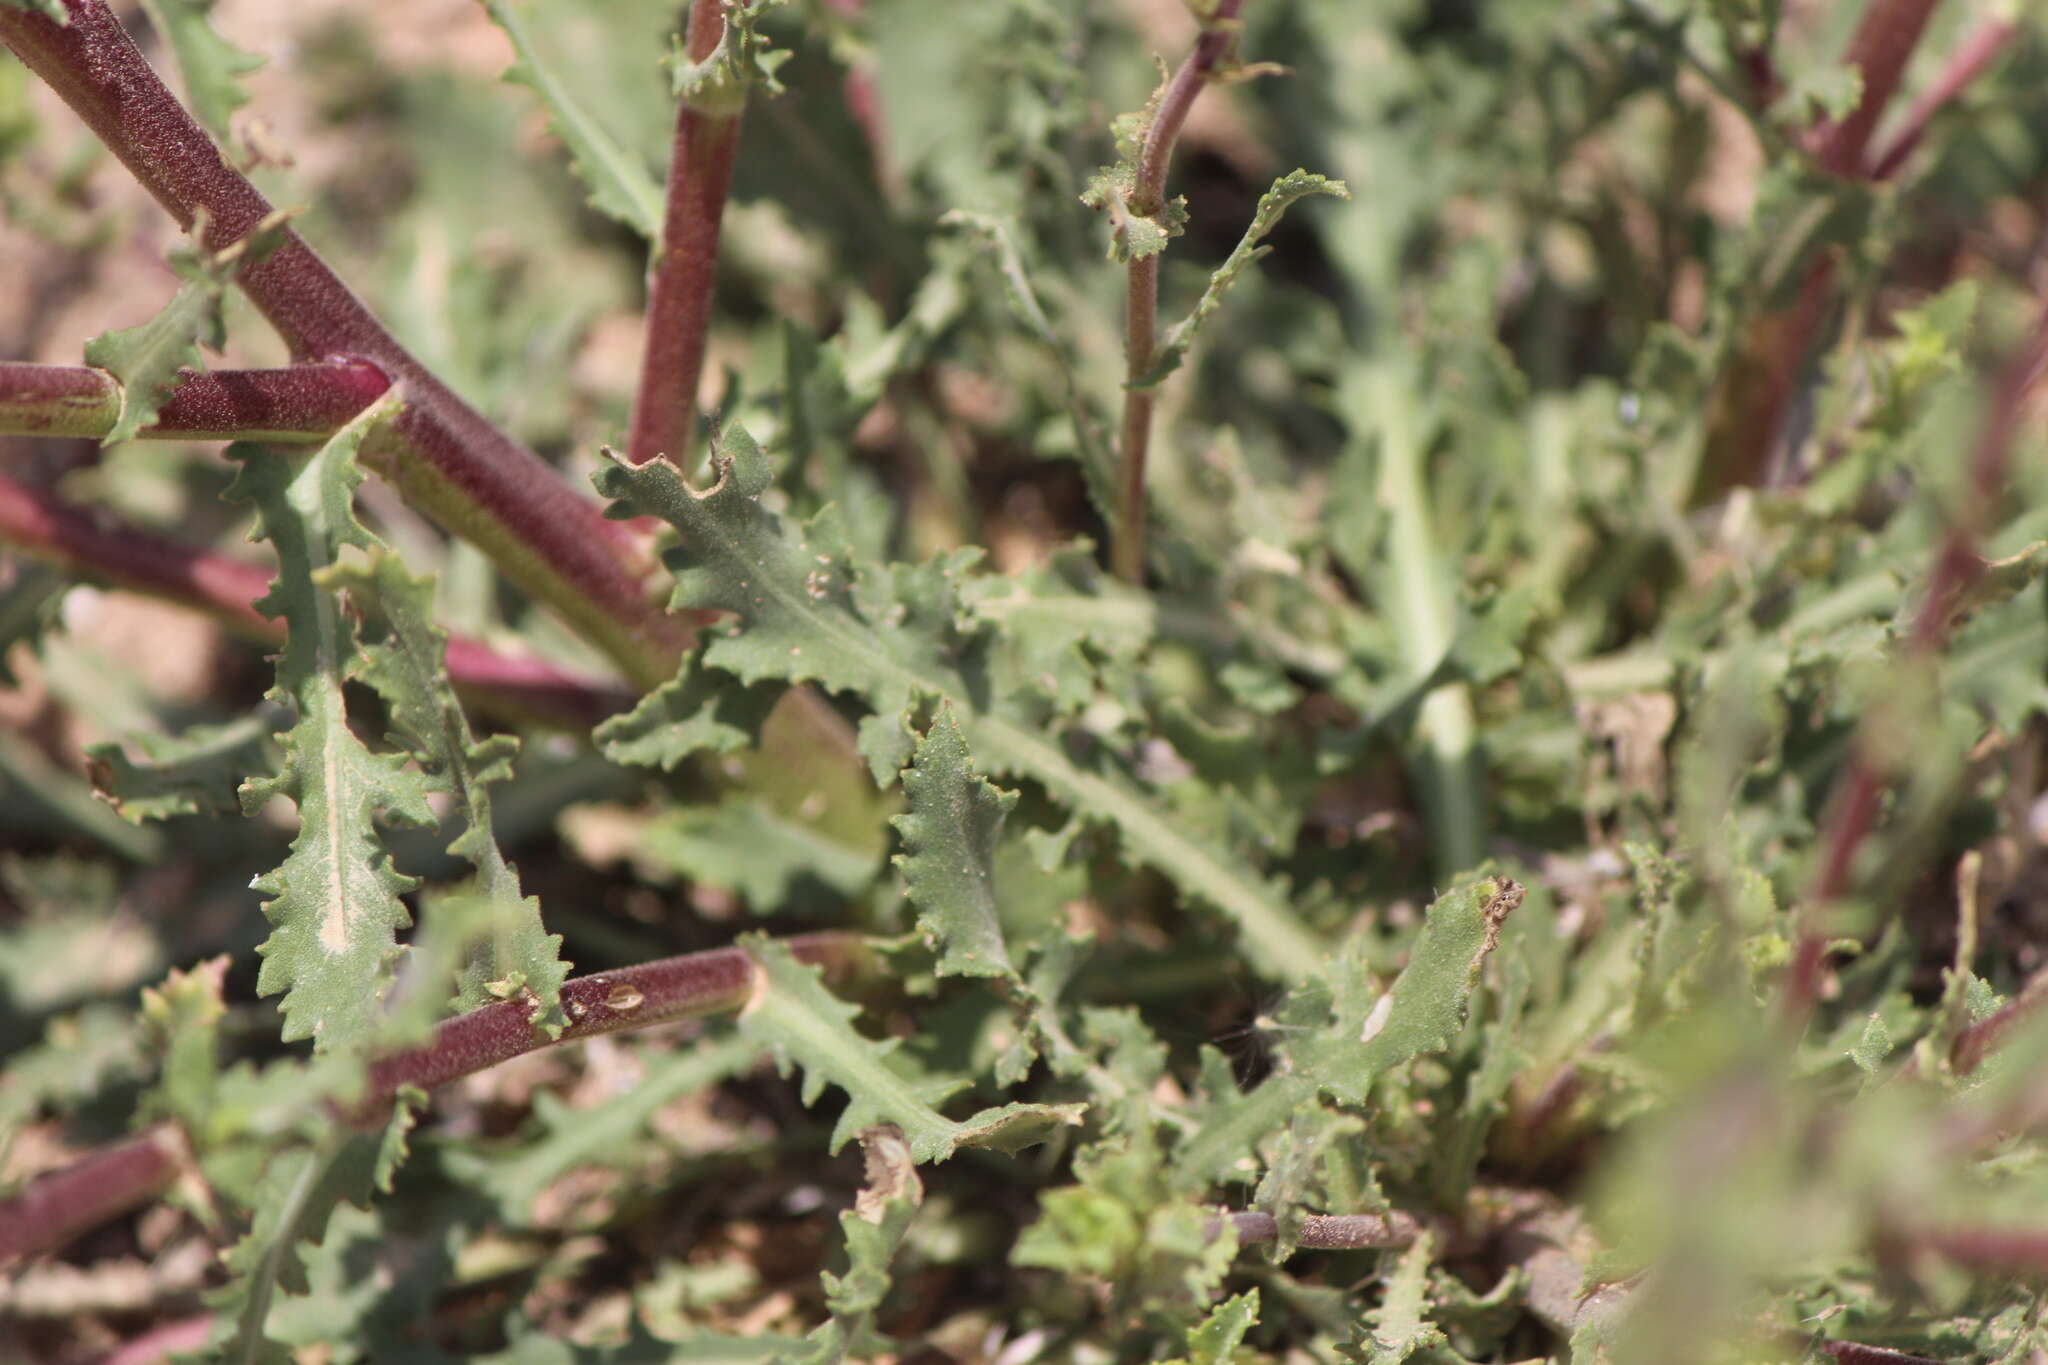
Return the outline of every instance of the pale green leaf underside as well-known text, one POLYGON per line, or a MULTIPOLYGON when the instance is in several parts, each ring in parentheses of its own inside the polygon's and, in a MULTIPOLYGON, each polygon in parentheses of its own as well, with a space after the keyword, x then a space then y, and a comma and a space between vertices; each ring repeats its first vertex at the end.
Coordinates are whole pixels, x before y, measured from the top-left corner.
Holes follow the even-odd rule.
POLYGON ((357 652, 351 625, 319 578, 347 545, 366 547, 370 539, 353 517, 352 494, 361 477, 353 458, 370 428, 396 408, 389 398, 356 417, 312 457, 299 464, 258 447, 236 446, 243 465, 229 493, 256 505, 260 537, 270 540, 278 557, 278 577, 258 608, 286 624, 287 637, 271 697, 293 708, 295 724, 280 738, 286 759, 277 777, 251 780, 242 788, 243 806, 251 812, 276 795, 297 804, 300 828, 284 865, 255 881, 275 931, 261 948, 260 995, 284 992, 285 1039, 312 1037, 323 1050, 365 1038, 373 1029, 408 912, 398 897, 414 884, 393 869, 375 828, 376 820, 425 826, 433 823, 425 777, 407 770, 402 755, 370 751, 349 726, 342 689, 357 652))
POLYGON ((196 342, 207 329, 221 292, 220 282, 204 278, 185 282, 161 312, 137 326, 103 333, 87 342, 85 349, 86 364, 108 371, 122 384, 122 408, 115 426, 103 440, 106 445, 133 438, 142 427, 154 421, 167 397, 167 389, 182 368, 199 368, 203 362, 196 342))
POLYGON ((262 58, 238 49, 219 35, 208 18, 215 0, 143 0, 152 24, 169 43, 182 79, 186 103, 217 139, 226 137, 231 115, 250 99, 238 78, 264 65, 262 58))
POLYGON ((734 427, 717 457, 718 481, 706 491, 692 490, 666 459, 635 466, 613 461, 596 475, 599 491, 622 502, 614 515, 660 514, 681 530, 681 541, 668 560, 676 579, 675 607, 731 612, 741 624, 707 644, 700 663, 729 671, 749 683, 771 678, 813 682, 861 697, 875 713, 861 729, 862 746, 879 781, 889 781, 910 756, 912 739, 902 720, 921 698, 947 701, 976 760, 989 775, 1027 775, 1088 821, 1116 828, 1131 861, 1157 868, 1192 898, 1221 909, 1238 922, 1248 952, 1262 969, 1283 979, 1310 980, 1323 971, 1325 947, 1297 918, 1279 889, 1228 853, 1189 837, 1126 778, 1082 769, 1038 723, 1023 723, 976 708, 971 680, 985 677, 985 628, 960 600, 959 579, 974 557, 970 551, 918 565, 872 569, 855 563, 830 508, 798 535, 759 502, 770 480, 767 460, 744 430, 734 427))
POLYGON ((829 1082, 847 1092, 848 1102, 829 1144, 834 1152, 861 1130, 886 1123, 901 1129, 916 1162, 944 1161, 962 1146, 986 1146, 1009 1150, 1035 1143, 1055 1126, 1078 1121, 1079 1106, 1014 1104, 982 1111, 959 1123, 947 1118, 934 1107, 963 1086, 964 1082, 916 1075, 896 1056, 897 1040, 870 1040, 852 1026, 859 1008, 831 995, 816 967, 799 963, 784 944, 755 935, 740 940, 756 960, 757 973, 753 996, 739 1014, 740 1033, 768 1048, 781 1066, 795 1065, 803 1071, 802 1096, 806 1105, 814 1103, 829 1082))
POLYGON ((530 38, 513 0, 486 0, 486 10, 511 41, 518 59, 503 79, 533 89, 550 111, 552 126, 568 150, 574 166, 589 188, 592 206, 639 232, 652 243, 660 237, 663 213, 663 191, 641 162, 620 146, 611 134, 584 109, 530 38))

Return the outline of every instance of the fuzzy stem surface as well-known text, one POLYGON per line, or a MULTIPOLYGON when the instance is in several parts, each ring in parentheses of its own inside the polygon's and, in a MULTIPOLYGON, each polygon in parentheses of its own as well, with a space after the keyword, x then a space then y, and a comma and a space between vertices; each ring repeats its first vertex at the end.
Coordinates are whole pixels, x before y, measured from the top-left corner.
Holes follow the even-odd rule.
MULTIPOLYGON (((262 370, 181 371, 157 418, 137 434, 144 439, 236 439, 283 443, 316 442, 331 435, 384 393, 390 385, 381 368, 365 360, 338 360, 262 370)), ((122 384, 112 375, 96 368, 0 362, 0 434, 102 439, 114 428, 122 407, 122 384)))
MULTIPOLYGON (((723 212, 732 179, 741 122, 740 114, 705 111, 679 98, 671 152, 664 221, 650 285, 645 346, 627 446, 628 459, 639 464, 663 455, 685 466, 693 444, 697 398, 707 346, 723 212)), ((718 0, 692 0, 685 41, 687 56, 693 62, 705 61, 717 47, 725 27, 718 0)))
MULTIPOLYGON (((753 993, 756 968, 746 949, 729 946, 570 979, 563 984, 560 1003, 570 1022, 557 1040, 535 1033, 533 1004, 520 998, 497 1002, 441 1022, 428 1041, 373 1062, 364 1098, 339 1118, 365 1126, 381 1122, 402 1085, 432 1089, 528 1052, 597 1035, 742 1008, 753 993)), ((19 1195, 0 1201, 0 1263, 53 1250, 85 1231, 144 1204, 170 1186, 187 1162, 185 1140, 175 1124, 161 1123, 124 1142, 37 1178, 19 1195)), ((821 932, 784 939, 798 961, 822 966, 830 977, 851 974, 872 963, 862 937, 851 933, 821 932)))
MULTIPOLYGON (((364 459, 444 527, 475 542, 519 585, 554 607, 644 686, 671 677, 692 634, 690 622, 668 615, 643 587, 653 566, 632 530, 605 518, 540 459, 472 409, 407 352, 296 232, 286 228, 276 249, 245 258, 234 279, 301 361, 353 355, 374 362, 403 392, 407 405, 392 427, 364 446, 364 459)), ((188 230, 203 217, 200 246, 216 253, 246 239, 273 213, 265 197, 224 159, 212 140, 173 96, 103 0, 64 0, 70 23, 62 25, 26 9, 0 5, 0 39, 62 97, 146 189, 188 230)))
MULTIPOLYGON (((1134 257, 1127 265, 1125 358, 1126 378, 1120 441, 1121 481, 1119 519, 1112 550, 1112 569, 1121 580, 1136 584, 1143 579, 1147 530, 1144 490, 1156 397, 1152 387, 1139 387, 1139 381, 1152 369, 1157 348, 1158 255, 1134 257)), ((1164 210, 1166 181, 1173 149, 1196 98, 1232 49, 1243 0, 1221 0, 1186 58, 1169 79, 1142 146, 1128 212, 1149 218, 1164 210)))
POLYGON ((170 1187, 188 1159, 183 1138, 175 1126, 163 1124, 35 1179, 19 1194, 0 1203, 0 1265, 59 1247, 76 1236, 146 1202, 170 1187))

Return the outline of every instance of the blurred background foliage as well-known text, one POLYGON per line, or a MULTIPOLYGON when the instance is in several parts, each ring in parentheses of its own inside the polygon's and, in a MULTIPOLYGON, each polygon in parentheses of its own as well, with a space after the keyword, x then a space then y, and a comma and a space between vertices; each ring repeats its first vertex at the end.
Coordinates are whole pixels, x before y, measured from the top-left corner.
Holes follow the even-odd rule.
MULTIPOLYGON (((1002 1088, 990 1073, 1012 1015, 996 996, 913 976, 869 1007, 926 1067, 997 1094, 1093 1100, 1087 1129, 1013 1163, 970 1154, 933 1171, 875 1320, 906 1358, 929 1359, 1799 1359, 1836 1338, 1946 1359, 2030 1359, 2048 1250, 2040 1113, 2048 1035, 2025 1031, 1981 1071, 1954 1065, 1953 1044, 2048 966, 2042 832, 2048 440, 2025 426, 1980 554, 1994 562, 1937 666, 1899 653, 2005 363, 2032 330, 2048 278, 2048 27, 2036 9, 1950 0, 1935 10, 1875 148, 1983 24, 2015 32, 1888 179, 1826 174, 1804 146, 1860 89, 1840 60, 1866 6, 1775 0, 1250 0, 1241 54, 1279 66, 1203 96, 1173 173, 1192 215, 1162 274, 1165 317, 1189 308, 1273 178, 1298 166, 1346 180, 1352 197, 1300 205, 1162 394, 1151 593, 1105 583, 1091 465, 1120 401, 1122 277, 1079 190, 1195 22, 1168 0, 795 0, 772 11, 787 92, 747 113, 703 403, 769 449, 786 515, 838 505, 856 550, 877 561, 983 546, 969 598, 1025 658, 1076 671, 1047 714, 1172 811, 1182 831, 1281 878, 1300 917, 1345 946, 1327 985, 1283 998, 1237 952, 1231 927, 1139 871, 1028 784, 993 856, 1011 944, 1093 943, 1050 990, 1092 1071, 1002 1088), (1407 958, 1425 906, 1487 859, 1528 886, 1456 1042, 1379 1078, 1364 1101, 1253 1106, 1407 958), (1432 1230, 1410 1250, 1221 1254, 1205 1242, 1194 1200, 1277 1213, 1409 1211, 1432 1230), (1829 795, 1859 742, 1897 784, 1841 905, 1806 905, 1829 795), (1831 951, 1813 1024, 1791 1044, 1774 1011, 1803 915, 1826 909, 1831 951), (1809 344, 1758 364, 1758 332, 1818 291, 1809 344), (1255 1323, 1232 1338, 1217 1302, 1256 1288, 1255 1323)), ((666 1360, 677 1339, 761 1359, 819 1322, 856 1164, 821 1156, 832 1118, 729 1048, 674 1030, 501 1067, 444 1097, 393 1200, 340 1215, 274 1330, 320 1359, 666 1360)), ((222 4, 216 27, 269 59, 236 132, 262 183, 422 360, 580 482, 624 431, 637 359, 645 245, 595 210, 479 6, 222 4)), ((260 920, 247 879, 282 856, 277 821, 129 826, 91 797, 80 744, 247 714, 268 682, 258 649, 11 558, 0 609, 11 677, 0 738, 0 1177, 15 1180, 125 1129, 158 1065, 133 1022, 138 988, 209 953, 234 953, 224 1036, 240 1056, 276 1055, 273 1008, 252 995, 260 920)), ((741 926, 908 928, 886 792, 771 733, 752 777, 620 768, 571 735, 530 737, 497 830, 581 971, 727 942, 741 926)), ((8 223, 0 354, 53 360, 162 302, 164 225, 16 63, 0 64, 0 203, 8 223)), ((203 1206, 133 1218, 0 1285, 17 1349, 75 1361, 194 1308, 211 1270, 203 1206)), ((575 99, 658 179, 668 144, 667 5, 512 0, 575 99)), ((247 555, 211 448, 20 441, 6 457, 78 497, 247 555)), ((439 583, 445 623, 588 663, 587 649, 381 488, 364 515, 439 583)), ((232 360, 280 359, 247 308, 230 312, 232 360)), ((432 837, 392 836, 401 868, 453 875, 432 837)))

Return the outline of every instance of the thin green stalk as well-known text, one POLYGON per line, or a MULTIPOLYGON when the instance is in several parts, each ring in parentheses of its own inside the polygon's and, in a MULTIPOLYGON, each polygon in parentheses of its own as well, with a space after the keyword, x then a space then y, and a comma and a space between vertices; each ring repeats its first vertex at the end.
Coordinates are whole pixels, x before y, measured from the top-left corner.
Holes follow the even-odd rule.
MULTIPOLYGON (((1379 499, 1390 517, 1389 612, 1397 625, 1411 672, 1419 678, 1434 670, 1451 647, 1455 623, 1455 597, 1449 566, 1438 542, 1425 475, 1425 440, 1414 406, 1415 387, 1394 366, 1380 365, 1368 373, 1349 404, 1363 431, 1377 431, 1379 451, 1379 499)), ((1454 682, 1438 686, 1424 697, 1416 725, 1421 749, 1414 762, 1430 818, 1439 878, 1449 879, 1477 865, 1483 853, 1486 814, 1475 745, 1476 725, 1467 686, 1454 682)))

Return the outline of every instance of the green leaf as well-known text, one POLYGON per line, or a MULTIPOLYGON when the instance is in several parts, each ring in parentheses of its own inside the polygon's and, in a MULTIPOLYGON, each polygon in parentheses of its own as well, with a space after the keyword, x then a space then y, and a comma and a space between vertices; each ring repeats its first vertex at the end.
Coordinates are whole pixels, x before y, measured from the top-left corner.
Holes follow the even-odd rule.
POLYGON ((748 1069, 759 1057, 753 1043, 727 1035, 646 1059, 646 1069, 634 1084, 593 1107, 573 1107, 547 1090, 534 1095, 534 1119, 539 1134, 513 1153, 482 1155, 470 1148, 452 1146, 441 1157, 458 1180, 492 1199, 507 1222, 518 1228, 531 1224, 536 1199, 553 1184, 580 1167, 638 1164, 645 1149, 640 1140, 659 1111, 684 1096, 701 1093, 748 1069))
POLYGON ((1260 1292, 1255 1288, 1220 1303, 1202 1323, 1188 1332, 1188 1355, 1167 1365, 1231 1365, 1250 1328, 1259 1322, 1260 1292))
POLYGON ((316 1145, 288 1147, 265 1161, 258 1191, 247 1203, 254 1217, 246 1233, 222 1256, 231 1280, 208 1300, 216 1319, 214 1344, 220 1359, 251 1365, 292 1365, 293 1353, 267 1333, 270 1312, 279 1292, 303 1295, 309 1291, 301 1244, 322 1242, 332 1216, 343 1202, 366 1208, 376 1190, 389 1191, 395 1154, 403 1151, 404 1135, 413 1120, 409 1108, 402 1104, 382 1130, 364 1134, 330 1121, 316 1145))
POLYGON ((433 582, 412 574, 389 548, 377 547, 367 559, 339 566, 317 577, 322 586, 347 590, 365 612, 358 630, 362 654, 354 674, 384 698, 392 726, 415 757, 431 789, 451 797, 450 814, 464 825, 447 849, 476 869, 475 891, 497 908, 491 933, 463 967, 455 1005, 470 1010, 523 991, 534 1001, 536 1024, 555 1036, 564 1023, 558 1008, 559 989, 570 968, 560 957, 560 936, 545 933, 538 899, 525 896, 516 871, 506 862, 494 832, 490 787, 510 777, 519 745, 514 736, 497 735, 480 742, 474 738, 446 668, 447 633, 433 623, 433 582))
POLYGON ((691 489, 666 459, 635 466, 615 460, 596 474, 599 491, 620 501, 612 516, 661 515, 683 534, 666 559, 676 579, 675 607, 723 610, 741 618, 736 628, 709 641, 699 661, 753 683, 772 678, 812 682, 860 696, 875 712, 861 725, 861 746, 879 783, 889 781, 909 758, 914 743, 903 719, 922 697, 949 702, 970 748, 988 775, 1027 775, 1091 822, 1116 827, 1131 861, 1157 868, 1193 899, 1218 907, 1238 922, 1249 955, 1266 971, 1286 979, 1311 979, 1324 969, 1324 947, 1299 921, 1277 885, 1183 831, 1120 774, 1092 771, 1069 757, 1056 737, 1049 737, 1022 687, 998 693, 985 711, 972 699, 989 691, 987 623, 974 620, 961 601, 959 579, 977 552, 959 551, 920 565, 867 566, 854 560, 830 507, 797 535, 759 501, 771 480, 766 458, 743 429, 734 426, 714 453, 715 483, 702 492, 691 489))
POLYGON ((142 991, 141 1019, 154 1049, 163 1055, 160 1080, 147 1105, 191 1126, 203 1122, 212 1106, 218 1071, 219 1022, 227 1015, 221 992, 230 959, 223 955, 200 963, 189 971, 173 969, 162 985, 142 991))
POLYGON ((1111 124, 1119 158, 1116 163, 1098 169, 1079 198, 1089 207, 1109 213, 1112 228, 1108 248, 1108 259, 1121 263, 1162 253, 1173 237, 1182 234, 1188 219, 1185 197, 1170 199, 1153 215, 1135 213, 1129 202, 1136 192, 1143 148, 1171 78, 1161 63, 1158 82, 1142 110, 1118 116, 1111 124))
POLYGON ((891 820, 904 839, 906 852, 895 857, 919 914, 918 927, 939 944, 938 975, 999 976, 1022 984, 1007 952, 995 901, 994 852, 1004 819, 1016 803, 1017 793, 998 791, 974 771, 966 744, 949 707, 942 707, 916 750, 914 764, 902 775, 910 811, 891 820))
POLYGON ((801 884, 809 882, 840 898, 856 896, 874 881, 880 862, 877 851, 849 846, 755 798, 733 797, 715 806, 680 808, 652 822, 644 831, 634 855, 636 864, 737 892, 755 913, 765 914, 790 910, 801 884))
POLYGON ((118 742, 101 742, 87 746, 88 767, 95 789, 125 817, 138 824, 183 815, 225 816, 239 811, 236 789, 249 776, 267 766, 266 741, 275 731, 277 715, 260 711, 240 719, 216 725, 196 725, 173 737, 137 731, 118 742), (127 752, 132 747, 144 761, 132 761, 127 752))
POLYGON ((770 679, 735 687, 729 674, 702 666, 701 653, 686 661, 678 675, 650 693, 629 712, 608 718, 593 733, 603 754, 613 762, 671 770, 697 753, 735 753, 758 745, 762 726, 787 687, 780 680, 770 679))
POLYGON ((1150 596, 1111 579, 1098 568, 1091 546, 1086 543, 1056 549, 1045 563, 1017 575, 971 579, 963 591, 977 620, 989 622, 1000 649, 1013 657, 1013 673, 1049 697, 1057 714, 1071 714, 1095 699, 1099 677, 1095 657, 1125 664, 1140 655, 1154 638, 1159 608, 1150 596))
POLYGON ((590 205, 654 241, 660 237, 664 210, 662 189, 643 164, 616 141, 614 135, 585 110, 528 34, 515 0, 486 0, 486 10, 512 43, 517 59, 502 77, 506 82, 530 87, 550 111, 550 125, 569 151, 572 164, 588 186, 590 205))
POLYGON ((993 253, 1010 311, 1025 327, 1028 333, 1050 350, 1061 374, 1062 392, 1092 500, 1107 516, 1120 504, 1115 489, 1115 461, 1086 399, 1074 353, 1052 324, 1036 292, 1017 241, 1017 227, 1011 220, 990 214, 952 208, 940 218, 940 225, 966 228, 982 240, 993 253))
POLYGON ((1429 1318, 1428 1271, 1433 1255, 1434 1235, 1426 1232, 1401 1255, 1380 1306, 1367 1314, 1364 1359, 1372 1365, 1399 1365, 1417 1353, 1445 1345, 1445 1335, 1429 1318))
POLYGON ((865 1184, 853 1209, 839 1215, 848 1267, 843 1274, 825 1273, 822 1278, 831 1319, 808 1335, 802 1348, 778 1357, 789 1365, 837 1365, 848 1357, 870 1360, 894 1350, 894 1343, 874 1329, 874 1317, 891 1287, 891 1263, 922 1202, 923 1187, 902 1132, 884 1124, 859 1133, 866 1164, 865 1184))
POLYGON ((926 565, 869 569, 855 562, 831 507, 796 537, 758 499, 771 483, 768 461, 743 428, 731 427, 714 453, 717 482, 702 494, 688 488, 666 459, 635 466, 615 460, 596 475, 600 491, 662 515, 683 531, 683 543, 666 557, 676 580, 673 604, 726 611, 742 617, 743 627, 714 637, 700 656, 703 663, 730 672, 751 685, 764 679, 811 682, 864 696, 878 715, 863 727, 862 748, 879 783, 889 782, 908 757, 912 738, 900 719, 920 697, 966 691, 961 671, 976 643, 965 628, 954 582, 979 553, 967 550, 926 565))
POLYGON ((242 264, 259 259, 283 241, 288 215, 286 211, 275 211, 256 224, 243 238, 217 251, 208 252, 195 245, 205 236, 204 212, 192 226, 190 243, 170 252, 169 265, 184 282, 167 305, 148 322, 95 336, 85 346, 86 364, 109 371, 122 386, 122 406, 118 420, 101 444, 109 445, 132 438, 141 428, 155 420, 181 368, 204 368, 198 345, 202 341, 217 350, 225 340, 220 301, 228 283, 242 264))
POLYGON ((718 46, 701 62, 691 62, 680 40, 668 59, 675 96, 698 113, 727 117, 739 115, 754 89, 773 97, 784 89, 774 73, 793 54, 775 50, 758 28, 767 12, 785 0, 725 0, 723 7, 724 26, 718 46))
POLYGON ((1505 876, 1479 879, 1444 896, 1431 906, 1405 967, 1390 989, 1374 993, 1361 958, 1351 954, 1333 977, 1332 1023, 1326 1031, 1297 1043, 1290 1049, 1298 1066, 1333 1096, 1349 1104, 1364 1104, 1373 1080, 1394 1066, 1449 1045, 1463 1028, 1467 1005, 1487 955, 1496 947, 1501 924, 1523 901, 1524 887, 1505 876))
POLYGON ((406 769, 404 755, 370 750, 350 727, 342 688, 358 658, 354 633, 334 594, 321 586, 320 573, 337 562, 344 547, 370 549, 375 542, 354 518, 353 493, 363 477, 353 458, 369 431, 398 407, 395 396, 366 409, 303 464, 251 445, 230 448, 243 464, 229 495, 253 503, 258 511, 258 535, 273 542, 280 570, 270 593, 256 604, 264 613, 285 622, 287 636, 271 698, 292 708, 295 724, 282 737, 285 761, 276 777, 252 779, 241 788, 244 810, 253 813, 274 796, 288 797, 298 806, 299 830, 284 865, 256 880, 275 931, 259 951, 265 958, 258 980, 259 995, 284 992, 285 1040, 312 1037, 323 1050, 369 1037, 398 954, 395 933, 411 921, 399 896, 415 884, 395 871, 374 827, 377 819, 425 827, 434 823, 426 777, 406 769))
POLYGON ((149 320, 134 327, 104 333, 86 342, 85 363, 109 372, 122 384, 122 409, 118 420, 101 444, 110 445, 133 438, 141 428, 155 420, 181 368, 204 368, 197 343, 203 338, 218 338, 222 282, 207 276, 185 282, 165 307, 149 320))
POLYGON ((152 26, 169 43, 183 81, 185 100, 201 123, 219 139, 226 139, 230 116, 250 99, 238 78, 264 65, 264 59, 235 48, 214 30, 209 17, 215 0, 142 0, 152 26))
POLYGON ((962 1088, 967 1082, 919 1075, 897 1054, 898 1040, 868 1040, 852 1026, 859 1008, 835 997, 823 985, 819 968, 799 963, 783 943, 757 936, 742 938, 758 969, 753 996, 738 1015, 741 1033, 770 1049, 782 1069, 797 1064, 804 1071, 802 1097, 807 1106, 815 1102, 828 1082, 846 1091, 849 1099, 829 1144, 834 1151, 863 1129, 886 1123, 902 1130, 914 1161, 943 1161, 961 1146, 988 1146, 1008 1151, 1039 1142, 1056 1126, 1077 1122, 1081 1106, 1014 1104, 981 1111, 963 1122, 951 1121, 932 1107, 962 1088))

